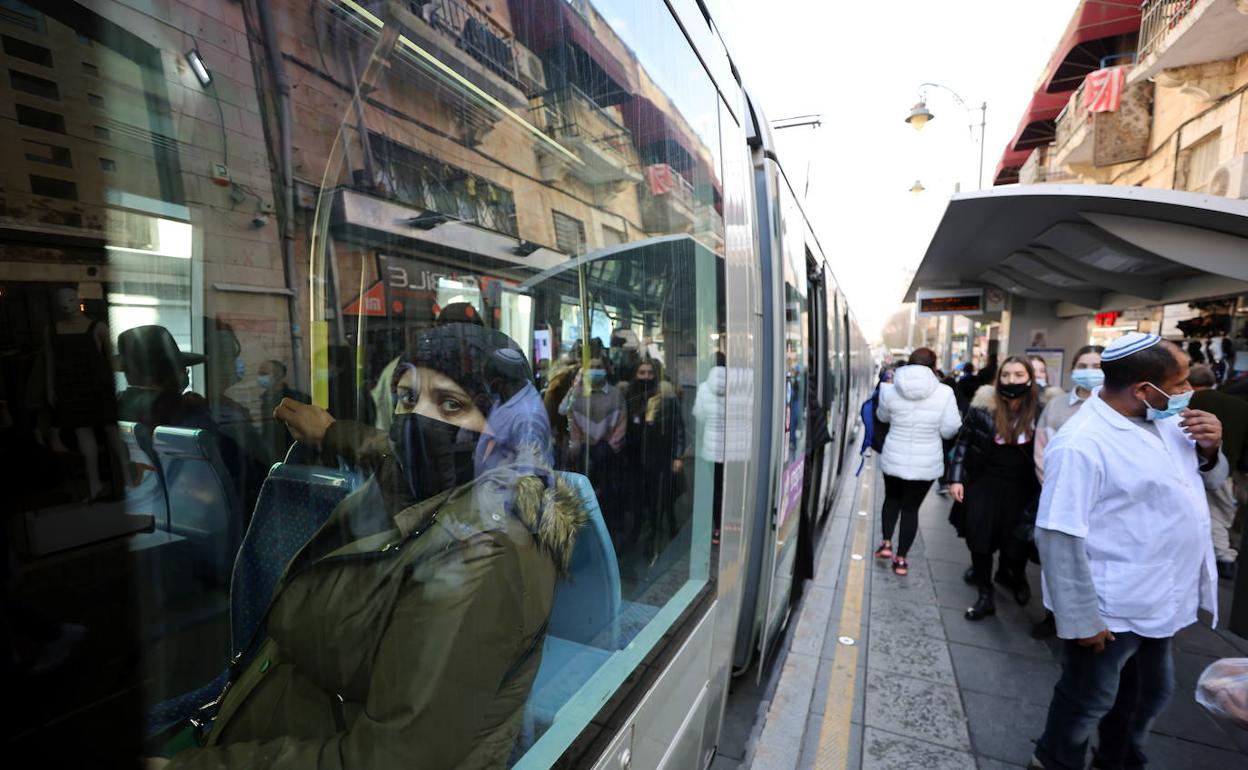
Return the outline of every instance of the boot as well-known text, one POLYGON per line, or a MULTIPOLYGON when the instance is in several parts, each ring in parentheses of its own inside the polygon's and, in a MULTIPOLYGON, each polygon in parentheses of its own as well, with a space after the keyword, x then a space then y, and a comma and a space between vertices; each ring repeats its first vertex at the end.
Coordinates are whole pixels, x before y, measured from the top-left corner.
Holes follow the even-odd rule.
POLYGON ((1013 585, 1013 595, 1019 605, 1024 607, 1029 601, 1032 594, 1030 586, 1025 576, 1018 576, 1013 585))
POLYGON ((963 581, 969 585, 975 585, 976 579, 973 566, 966 569, 963 574, 963 581))
POLYGON ((981 586, 979 589, 978 598, 975 604, 966 610, 964 616, 967 620, 976 621, 995 614, 995 601, 994 590, 990 587, 986 588, 981 586))

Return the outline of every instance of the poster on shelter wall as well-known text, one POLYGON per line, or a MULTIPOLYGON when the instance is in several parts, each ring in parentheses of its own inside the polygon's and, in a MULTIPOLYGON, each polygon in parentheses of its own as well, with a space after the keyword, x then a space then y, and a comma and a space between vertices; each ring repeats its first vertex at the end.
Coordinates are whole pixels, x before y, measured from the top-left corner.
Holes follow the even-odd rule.
POLYGON ((1061 348, 1039 347, 1027 347, 1024 352, 1027 358, 1034 356, 1041 358, 1045 363, 1048 384, 1054 386, 1060 385, 1065 372, 1064 365, 1065 350, 1061 348))

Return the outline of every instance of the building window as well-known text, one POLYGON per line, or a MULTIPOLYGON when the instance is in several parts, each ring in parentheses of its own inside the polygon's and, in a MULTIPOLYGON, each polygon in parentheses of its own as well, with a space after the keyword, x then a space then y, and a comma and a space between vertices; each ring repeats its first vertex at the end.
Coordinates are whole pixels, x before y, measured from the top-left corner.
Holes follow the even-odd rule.
POLYGON ((576 256, 584 253, 586 245, 586 234, 583 222, 575 218, 558 211, 553 211, 553 218, 556 242, 556 246, 559 250, 572 256, 576 256))
POLYGON ((1220 129, 1182 151, 1178 163, 1178 171, 1182 178, 1177 186, 1185 190, 1195 192, 1205 192, 1217 168, 1220 150, 1220 129))
POLYGON ((85 61, 80 63, 84 73, 92 77, 99 77, 99 72, 98 67, 94 64, 85 61))
POLYGON ((46 67, 53 67, 53 56, 50 49, 22 40, 5 35, 2 37, 4 54, 46 67))
POLYGON ((100 166, 103 171, 110 172, 116 172, 116 162, 113 160, 108 158, 100 157, 99 160, 100 166))
POLYGON ((36 175, 29 175, 31 191, 35 195, 73 200, 78 200, 76 184, 70 181, 36 175))
POLYGON ((370 144, 379 169, 377 183, 393 198, 409 205, 441 214, 513 236, 518 236, 514 195, 511 191, 488 179, 415 150, 374 132, 370 137, 370 144))
POLYGON ((15 70, 10 70, 10 83, 14 90, 51 100, 59 100, 59 92, 57 84, 53 81, 15 70))
POLYGON ((69 148, 32 140, 24 139, 23 142, 26 159, 31 161, 72 168, 72 158, 69 148))
POLYGON ((107 128, 97 125, 93 127, 94 129, 94 134, 96 139, 104 141, 107 141, 111 139, 111 131, 107 128))
POLYGON ((18 122, 22 125, 47 131, 66 134, 65 120, 62 115, 21 104, 15 105, 18 122))
POLYGON ((44 15, 24 3, 13 0, 0 0, 0 23, 7 23, 34 32, 41 33, 46 32, 45 19, 44 15))
POLYGON ((625 231, 604 225, 602 227, 602 237, 604 247, 608 247, 622 245, 627 242, 627 236, 625 231))
POLYGON ((104 98, 98 94, 88 93, 88 103, 94 108, 104 109, 104 98))

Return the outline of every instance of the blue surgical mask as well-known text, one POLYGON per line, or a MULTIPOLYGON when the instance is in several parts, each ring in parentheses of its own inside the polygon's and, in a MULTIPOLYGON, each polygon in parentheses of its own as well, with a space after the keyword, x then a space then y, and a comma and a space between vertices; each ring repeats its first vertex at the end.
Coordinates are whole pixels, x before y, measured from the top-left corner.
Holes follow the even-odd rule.
POLYGON ((1174 395, 1170 395, 1151 383, 1146 383, 1151 387, 1166 396, 1168 400, 1167 408, 1162 411, 1151 406, 1147 406, 1146 419, 1153 421, 1165 419, 1175 416, 1188 407, 1194 391, 1188 391, 1174 395))
POLYGON ((257 380, 258 384, 263 388, 267 389, 267 388, 271 387, 273 381, 271 375, 258 375, 257 380))
POLYGON ((1073 371, 1071 376, 1072 380, 1077 387, 1082 388, 1089 391, 1101 386, 1104 381, 1104 374, 1102 370, 1098 369, 1079 369, 1073 371))
POLYGON ((588 369, 589 380, 592 387, 598 387, 602 385, 606 382, 607 374, 606 369, 596 368, 588 369))

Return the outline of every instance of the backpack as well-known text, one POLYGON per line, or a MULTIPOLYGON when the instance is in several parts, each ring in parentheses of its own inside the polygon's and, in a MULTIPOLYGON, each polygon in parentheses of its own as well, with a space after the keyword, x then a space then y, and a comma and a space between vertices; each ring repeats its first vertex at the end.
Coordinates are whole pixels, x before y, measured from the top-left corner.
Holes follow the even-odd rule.
POLYGON ((863 427, 863 439, 859 454, 863 458, 855 475, 860 474, 865 462, 865 456, 869 448, 877 454, 882 453, 890 425, 878 419, 878 409, 880 394, 878 385, 870 398, 863 402, 860 411, 863 427))

